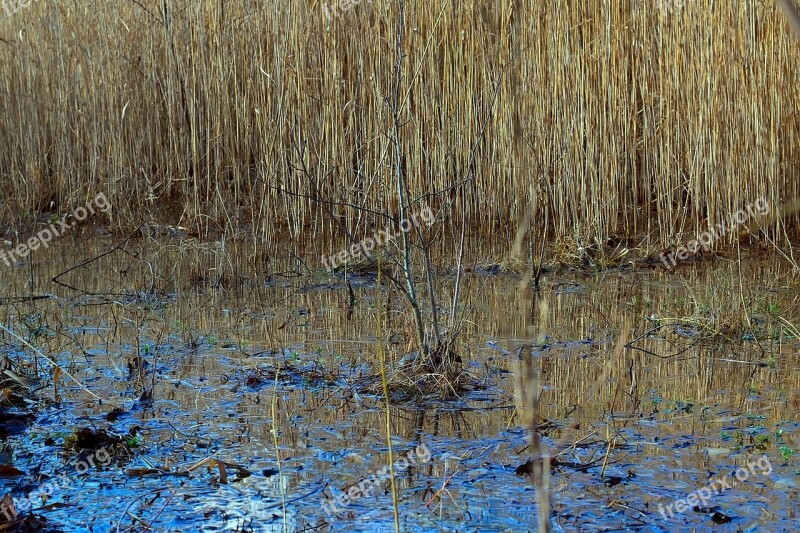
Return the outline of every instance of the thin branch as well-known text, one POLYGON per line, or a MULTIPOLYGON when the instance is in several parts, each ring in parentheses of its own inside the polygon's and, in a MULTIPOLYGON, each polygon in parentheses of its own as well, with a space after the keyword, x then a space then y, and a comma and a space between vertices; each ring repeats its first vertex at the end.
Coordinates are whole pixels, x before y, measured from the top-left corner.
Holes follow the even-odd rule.
POLYGON ((142 222, 139 226, 119 243, 108 251, 86 260, 60 273, 51 279, 52 282, 67 288, 89 295, 98 295, 101 293, 90 293, 57 280, 68 273, 93 262, 114 252, 120 248, 138 232, 144 226, 145 222, 142 222))

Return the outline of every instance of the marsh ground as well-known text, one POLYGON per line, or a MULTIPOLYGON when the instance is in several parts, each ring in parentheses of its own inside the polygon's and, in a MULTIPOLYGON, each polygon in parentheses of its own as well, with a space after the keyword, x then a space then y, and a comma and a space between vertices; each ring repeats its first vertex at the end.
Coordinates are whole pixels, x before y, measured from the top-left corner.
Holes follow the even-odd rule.
MULTIPOLYGON (((381 316, 390 382, 401 383, 404 373, 393 364, 406 352, 410 332, 402 301, 368 275, 352 279, 354 303, 341 277, 320 271, 317 254, 287 247, 283 256, 256 262, 251 243, 232 241, 199 242, 189 238, 131 239, 114 252, 57 278, 73 290, 50 281, 54 276, 120 243, 112 237, 58 241, 28 262, 0 270, 3 324, 59 362, 103 403, 61 375, 31 350, 6 334, 1 348, 13 372, 37 379, 26 395, 24 426, 6 432, 3 462, 21 471, 0 481, 3 491, 18 501, 50 481, 70 475, 46 500, 32 503, 51 530, 256 531, 393 531, 392 499, 385 480, 332 516, 329 498, 388 466, 384 400, 378 392, 377 321, 381 316), (123 439, 110 463, 75 473, 75 431, 88 427, 123 439)), ((798 343, 790 324, 796 321, 796 284, 787 265, 768 256, 683 265, 671 272, 655 268, 595 272, 563 271, 544 276, 536 307, 521 309, 514 297, 520 276, 476 270, 466 274, 463 301, 469 313, 458 345, 471 386, 452 394, 418 394, 399 386, 390 394, 393 448, 395 456, 424 445, 431 457, 396 472, 401 523, 405 531, 534 531, 535 493, 523 471, 530 454, 516 415, 507 340, 531 347, 542 368, 542 434, 553 456, 553 524, 566 531, 638 529, 645 531, 693 529, 792 531, 798 522, 798 462, 798 343), (715 492, 706 504, 666 517, 658 511, 727 476, 733 487, 715 492), (742 482, 735 479, 736 469, 761 459, 742 482), (531 309, 535 310, 538 333, 527 334, 531 309), (626 348, 613 350, 624 333, 626 348)), ((485 246, 467 255, 481 260, 496 254, 485 246)), ((4 408, 4 419, 14 421, 13 411, 4 408)))

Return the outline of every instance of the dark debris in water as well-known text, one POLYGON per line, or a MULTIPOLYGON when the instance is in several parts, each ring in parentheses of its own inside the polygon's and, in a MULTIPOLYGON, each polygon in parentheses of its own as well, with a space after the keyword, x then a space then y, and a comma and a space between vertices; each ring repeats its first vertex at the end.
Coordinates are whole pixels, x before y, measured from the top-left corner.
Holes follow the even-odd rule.
POLYGON ((694 506, 692 509, 693 512, 701 514, 706 514, 711 515, 711 519, 714 523, 718 524, 722 524, 729 523, 733 520, 733 517, 721 511, 719 506, 709 507, 694 506))
POLYGON ((119 436, 113 435, 102 429, 97 430, 87 427, 85 427, 75 432, 75 438, 71 443, 74 448, 78 450, 90 449, 95 450, 112 445, 120 444, 122 440, 119 436))
POLYGON ((237 372, 223 378, 223 383, 232 382, 232 392, 238 392, 244 387, 251 391, 259 391, 267 387, 273 387, 278 383, 282 386, 290 385, 298 387, 313 387, 338 386, 339 374, 329 371, 322 365, 316 362, 297 364, 289 361, 274 364, 262 363, 253 368, 237 372))

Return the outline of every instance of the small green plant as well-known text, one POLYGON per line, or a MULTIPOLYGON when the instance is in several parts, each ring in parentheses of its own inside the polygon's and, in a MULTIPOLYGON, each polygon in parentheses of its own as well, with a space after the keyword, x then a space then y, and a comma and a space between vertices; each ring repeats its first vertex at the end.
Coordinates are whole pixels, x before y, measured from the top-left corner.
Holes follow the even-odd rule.
POLYGON ((652 403, 652 411, 653 413, 657 413, 661 412, 659 407, 663 402, 663 397, 653 395, 650 399, 652 403))
POLYGON ((781 454, 781 456, 784 462, 786 462, 791 458, 794 453, 794 451, 790 448, 787 446, 783 445, 778 448, 781 454))
POLYGON ((47 336, 48 332, 48 327, 45 321, 45 317, 43 311, 38 311, 22 316, 22 324, 26 329, 29 342, 34 342, 47 336))
POLYGON ((756 312, 770 315, 774 317, 779 315, 781 312, 781 308, 779 304, 772 302, 762 302, 756 306, 756 312))
POLYGON ((180 331, 183 342, 186 347, 192 350, 197 350, 202 343, 202 338, 195 330, 179 320, 175 320, 175 328, 180 331))
POLYGON ((125 435, 121 438, 129 448, 140 447, 142 443, 140 438, 137 436, 129 435, 125 435))
POLYGON ((69 449, 73 448, 77 442, 77 436, 75 433, 71 433, 65 437, 64 440, 64 448, 69 449))
POLYGON ((685 400, 673 400, 674 408, 668 411, 672 411, 678 413, 684 413, 689 414, 693 413, 694 403, 689 399, 685 400))

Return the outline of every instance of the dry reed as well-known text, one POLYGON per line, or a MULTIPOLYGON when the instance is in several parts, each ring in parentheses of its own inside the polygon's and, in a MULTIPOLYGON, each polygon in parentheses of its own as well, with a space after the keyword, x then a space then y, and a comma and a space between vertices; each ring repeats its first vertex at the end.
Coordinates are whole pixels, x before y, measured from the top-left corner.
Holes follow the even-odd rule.
MULTIPOLYGON (((800 129, 798 118, 800 50, 774 2, 687 2, 671 11, 659 10, 651 2, 606 1, 561 5, 503 0, 496 2, 416 2, 406 7, 408 36, 405 40, 407 90, 400 111, 409 197, 445 191, 427 199, 458 225, 462 213, 481 232, 509 234, 528 205, 534 210, 533 224, 547 219, 552 238, 585 244, 604 242, 611 235, 644 237, 653 247, 679 244, 763 195, 775 207, 799 197, 800 129), (490 113, 486 137, 480 140, 481 124, 490 113)), ((100 3, 34 2, 0 22, 0 188, 3 197, 0 220, 16 224, 33 212, 65 212, 103 191, 115 207, 110 224, 121 229, 135 227, 143 217, 180 224, 200 233, 244 227, 268 239, 284 228, 292 234, 340 235, 337 219, 352 232, 366 232, 370 224, 382 224, 347 204, 397 214, 392 171, 391 115, 385 101, 392 88, 397 5, 388 1, 361 2, 327 20, 321 2, 289 0, 272 5, 252 1, 112 0, 100 3)), ((768 222, 767 233, 779 243, 797 234, 799 216, 794 212, 768 222)))

